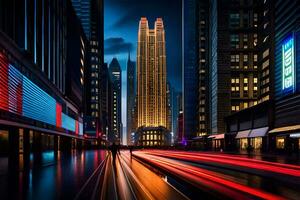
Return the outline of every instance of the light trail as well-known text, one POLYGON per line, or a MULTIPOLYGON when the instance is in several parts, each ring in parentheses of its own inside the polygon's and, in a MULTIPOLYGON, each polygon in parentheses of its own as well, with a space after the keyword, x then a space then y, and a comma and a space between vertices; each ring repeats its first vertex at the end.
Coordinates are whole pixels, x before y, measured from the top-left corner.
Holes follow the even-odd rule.
POLYGON ((209 163, 227 164, 227 165, 243 167, 252 169, 261 170, 267 171, 275 173, 288 175, 298 177, 300 177, 300 166, 278 163, 270 162, 253 159, 237 157, 233 156, 221 155, 206 154, 196 153, 191 153, 171 151, 158 151, 152 150, 154 151, 142 151, 145 153, 151 155, 163 156, 166 157, 180 159, 188 161, 200 162, 209 163))
POLYGON ((147 154, 143 152, 134 152, 134 155, 151 164, 185 180, 194 185, 201 188, 201 189, 206 188, 210 190, 216 191, 231 198, 236 199, 252 199, 246 195, 249 195, 264 199, 284 199, 284 198, 276 195, 265 192, 259 189, 249 187, 223 178, 218 176, 217 173, 207 170, 185 164, 181 163, 177 161, 166 158, 153 155, 147 154))

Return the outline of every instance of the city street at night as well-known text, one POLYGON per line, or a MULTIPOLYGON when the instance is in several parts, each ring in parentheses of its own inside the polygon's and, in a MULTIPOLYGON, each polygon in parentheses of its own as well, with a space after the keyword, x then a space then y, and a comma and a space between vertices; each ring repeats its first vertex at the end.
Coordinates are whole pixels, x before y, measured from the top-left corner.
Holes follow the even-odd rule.
POLYGON ((300 200, 300 0, 0 0, 0 200, 186 200, 213 199, 256 200, 260 199, 275 200, 300 200))

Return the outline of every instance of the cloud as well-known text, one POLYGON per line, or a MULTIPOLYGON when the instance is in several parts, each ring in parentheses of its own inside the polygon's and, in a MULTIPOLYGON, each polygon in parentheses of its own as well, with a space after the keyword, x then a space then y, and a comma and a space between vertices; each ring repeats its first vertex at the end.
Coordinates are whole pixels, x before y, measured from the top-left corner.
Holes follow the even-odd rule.
POLYGON ((110 37, 112 38, 107 38, 104 42, 104 47, 105 47, 104 51, 105 55, 114 55, 123 53, 127 53, 128 51, 132 51, 133 49, 133 44, 129 42, 125 42, 124 38, 118 37, 110 37))

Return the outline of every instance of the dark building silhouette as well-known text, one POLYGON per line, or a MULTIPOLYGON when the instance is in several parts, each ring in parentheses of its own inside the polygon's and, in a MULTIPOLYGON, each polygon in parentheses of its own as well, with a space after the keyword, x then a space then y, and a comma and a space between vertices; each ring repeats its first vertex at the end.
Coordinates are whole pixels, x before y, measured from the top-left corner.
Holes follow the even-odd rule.
POLYGON ((128 56, 127 67, 127 144, 130 145, 131 143, 131 133, 135 130, 132 128, 133 120, 133 110, 135 105, 136 91, 136 69, 135 62, 131 61, 130 56, 130 52, 128 56))
POLYGON ((198 136, 203 136, 209 133, 209 95, 208 91, 209 75, 208 67, 209 53, 209 41, 208 37, 209 27, 209 2, 206 0, 188 0, 183 2, 183 48, 184 52, 183 57, 183 134, 185 138, 189 140, 198 136))

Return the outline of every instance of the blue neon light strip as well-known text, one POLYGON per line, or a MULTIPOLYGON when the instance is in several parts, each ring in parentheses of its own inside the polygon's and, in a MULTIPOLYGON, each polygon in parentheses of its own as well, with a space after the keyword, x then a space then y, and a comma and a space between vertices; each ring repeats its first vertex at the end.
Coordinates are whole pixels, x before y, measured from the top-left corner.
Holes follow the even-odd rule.
POLYGON ((56 126, 56 103, 55 99, 50 96, 45 92, 39 88, 39 87, 32 83, 29 79, 24 76, 23 81, 23 116, 40 121, 56 126))
POLYGON ((62 114, 62 127, 68 130, 70 130, 74 132, 75 132, 75 127, 76 123, 74 119, 63 113, 62 114))
MULTIPOLYGON (((14 67, 11 65, 9 65, 8 70, 8 81, 9 97, 9 111, 32 119, 56 126, 56 100, 40 88, 30 80, 14 67)), ((62 127, 68 130, 75 132, 76 121, 74 119, 63 113, 62 114, 62 127)), ((83 135, 83 124, 79 122, 79 135, 83 135)))
POLYGON ((79 135, 83 135, 83 124, 79 122, 79 135))

